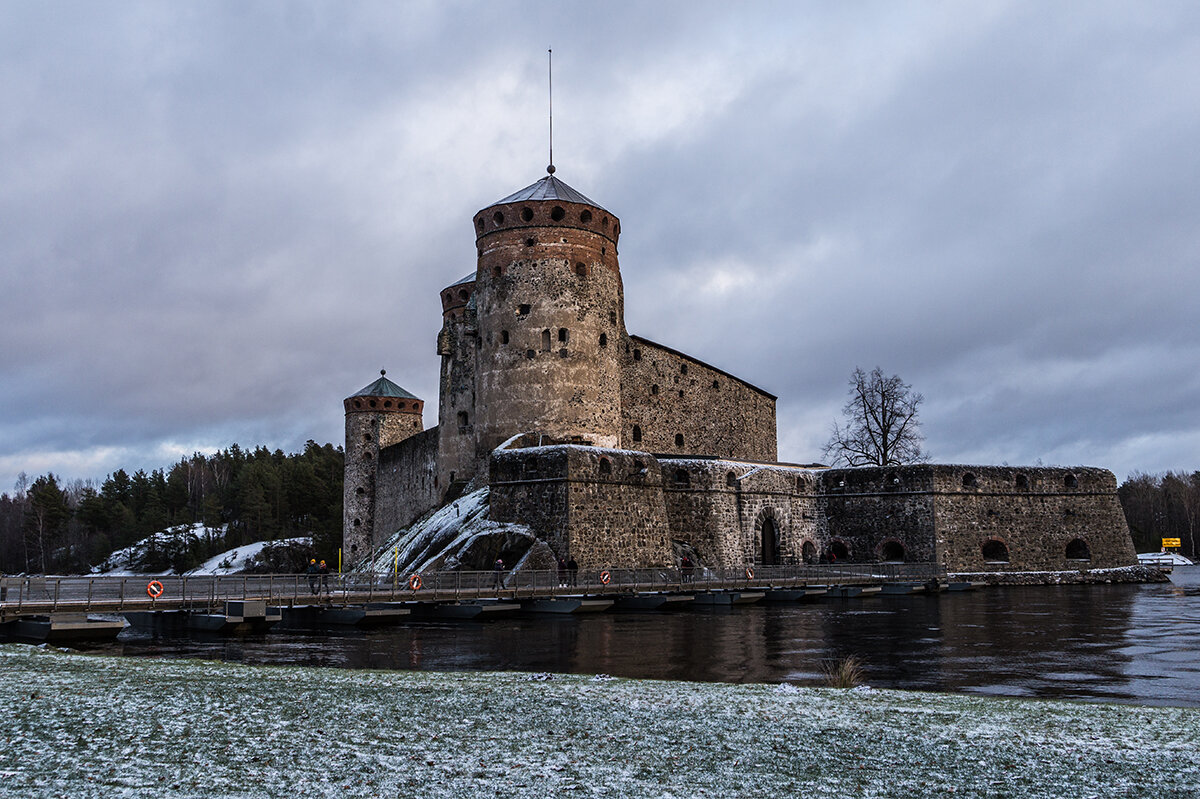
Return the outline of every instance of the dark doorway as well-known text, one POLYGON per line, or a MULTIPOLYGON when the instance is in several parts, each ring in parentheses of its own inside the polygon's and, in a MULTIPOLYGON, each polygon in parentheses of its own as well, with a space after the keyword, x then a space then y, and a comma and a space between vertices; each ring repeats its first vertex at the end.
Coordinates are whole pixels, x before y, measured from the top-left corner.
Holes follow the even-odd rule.
POLYGON ((905 549, 899 542, 893 541, 889 541, 883 544, 881 551, 881 561, 888 563, 901 563, 905 562, 905 549))
POLYGON ((850 554, 848 548, 844 542, 840 541, 833 541, 830 546, 831 556, 831 560, 844 562, 850 560, 850 554))
POLYGON ((773 519, 767 518, 763 520, 761 533, 762 555, 762 565, 777 565, 779 561, 778 558, 778 542, 777 527, 773 519))

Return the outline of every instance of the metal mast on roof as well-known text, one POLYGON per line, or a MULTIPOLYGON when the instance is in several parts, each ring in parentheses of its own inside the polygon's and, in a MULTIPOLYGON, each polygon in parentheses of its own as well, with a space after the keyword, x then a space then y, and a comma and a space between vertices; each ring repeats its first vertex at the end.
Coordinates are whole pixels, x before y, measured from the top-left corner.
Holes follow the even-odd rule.
POLYGON ((549 96, 549 164, 547 168, 547 172, 552 175, 555 171, 553 163, 553 121, 552 88, 552 49, 548 49, 548 74, 549 96))

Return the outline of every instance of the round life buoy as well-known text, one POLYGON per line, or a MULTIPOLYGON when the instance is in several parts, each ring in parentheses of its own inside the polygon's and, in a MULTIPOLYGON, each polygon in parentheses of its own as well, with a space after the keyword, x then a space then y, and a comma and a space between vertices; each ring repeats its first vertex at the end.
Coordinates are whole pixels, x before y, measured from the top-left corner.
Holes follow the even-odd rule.
POLYGON ((747 567, 745 570, 746 579, 750 580, 754 578, 754 571, 752 567, 747 567))
POLYGON ((410 588, 414 591, 419 590, 422 586, 422 580, 420 575, 415 573, 410 576, 408 583, 410 588))
POLYGON ((153 580, 148 583, 146 590, 149 597, 155 599, 161 596, 164 592, 164 586, 159 580, 153 580))
POLYGON ((600 582, 605 585, 609 584, 611 580, 611 575, 609 571, 605 570, 600 573, 600 582))

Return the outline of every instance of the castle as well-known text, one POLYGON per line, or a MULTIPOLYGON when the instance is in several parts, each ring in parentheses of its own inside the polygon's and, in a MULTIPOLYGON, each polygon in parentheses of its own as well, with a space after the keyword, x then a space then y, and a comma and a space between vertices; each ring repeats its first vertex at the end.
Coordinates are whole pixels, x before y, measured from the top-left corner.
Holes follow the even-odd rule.
POLYGON ((443 326, 436 339, 441 365, 437 426, 423 428, 423 401, 382 376, 344 401, 346 433, 344 552, 350 562, 362 561, 399 530, 473 486, 489 485, 490 519, 525 524, 560 557, 572 557, 585 566, 655 567, 676 565, 684 548, 707 566, 796 564, 828 559, 853 562, 934 562, 956 572, 1073 570, 1126 566, 1137 562, 1111 472, 1095 468, 1025 468, 934 465, 838 469, 777 463, 775 396, 714 366, 626 331, 618 250, 620 220, 554 176, 551 166, 546 177, 474 214, 477 269, 440 292, 443 326))

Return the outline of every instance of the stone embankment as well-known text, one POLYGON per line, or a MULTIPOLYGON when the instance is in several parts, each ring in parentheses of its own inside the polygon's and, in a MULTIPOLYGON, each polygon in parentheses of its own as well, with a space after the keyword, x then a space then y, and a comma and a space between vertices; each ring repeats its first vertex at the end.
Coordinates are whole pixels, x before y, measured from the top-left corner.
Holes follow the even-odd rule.
POLYGON ((1028 585, 1154 583, 1169 582, 1169 576, 1159 568, 1140 565, 1108 569, 1022 572, 986 572, 954 573, 950 574, 950 579, 982 583, 989 585, 1028 585))

